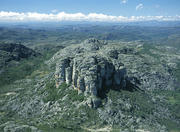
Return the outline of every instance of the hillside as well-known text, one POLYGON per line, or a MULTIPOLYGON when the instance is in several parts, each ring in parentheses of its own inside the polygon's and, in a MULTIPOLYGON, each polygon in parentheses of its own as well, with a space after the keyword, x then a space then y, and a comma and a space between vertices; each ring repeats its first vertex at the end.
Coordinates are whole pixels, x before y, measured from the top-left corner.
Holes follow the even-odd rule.
POLYGON ((32 70, 28 68, 27 62, 29 59, 29 63, 33 58, 39 57, 40 55, 39 53, 29 48, 24 46, 25 45, 10 43, 0 43, 0 86, 11 83, 13 80, 17 80, 22 78, 27 75, 27 74, 24 72, 29 70, 30 73, 31 71, 32 70), (16 73, 16 75, 14 74, 12 73, 16 73))
POLYGON ((31 49, 28 48, 23 45, 19 44, 7 43, 0 43, 0 68, 1 68, 10 64, 11 63, 13 62, 11 61, 15 61, 17 62, 23 59, 24 58, 26 59, 34 56, 34 57, 38 55, 38 53, 37 53, 31 49))
POLYGON ((179 131, 180 115, 179 111, 180 105, 179 101, 180 97, 179 90, 179 73, 178 75, 180 56, 180 51, 173 47, 144 44, 144 42, 136 41, 123 42, 119 41, 113 42, 94 39, 88 39, 78 44, 69 45, 61 49, 50 59, 40 62, 41 67, 37 67, 31 74, 20 80, 15 81, 11 84, 2 86, 0 96, 0 129, 3 131, 36 131, 34 132, 63 131, 67 132, 74 131, 120 131, 124 132, 131 131, 144 131, 157 132, 162 131, 164 132, 179 131))

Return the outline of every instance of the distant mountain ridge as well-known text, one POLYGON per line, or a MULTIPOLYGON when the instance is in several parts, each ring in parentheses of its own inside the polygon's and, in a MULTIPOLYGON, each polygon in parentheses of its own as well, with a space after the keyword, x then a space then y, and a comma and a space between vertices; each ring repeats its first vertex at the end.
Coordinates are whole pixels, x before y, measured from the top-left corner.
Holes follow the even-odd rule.
POLYGON ((45 28, 43 27, 55 28, 63 26, 76 25, 99 25, 103 26, 102 25, 106 26, 111 25, 121 25, 128 26, 126 25, 137 26, 146 26, 169 27, 180 26, 180 21, 159 21, 154 20, 150 21, 144 21, 128 22, 97 22, 81 21, 71 21, 55 22, 43 22, 45 23, 39 22, 9 22, 0 22, 0 26, 4 27, 5 26, 10 27, 8 26, 13 27, 30 28, 45 28))

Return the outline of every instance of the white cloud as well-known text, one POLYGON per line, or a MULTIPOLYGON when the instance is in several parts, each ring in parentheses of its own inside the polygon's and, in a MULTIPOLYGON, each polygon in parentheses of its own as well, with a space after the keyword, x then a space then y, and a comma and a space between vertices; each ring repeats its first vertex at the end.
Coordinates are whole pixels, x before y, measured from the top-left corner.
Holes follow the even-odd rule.
POLYGON ((126 4, 128 1, 129 0, 121 0, 121 3, 126 4))
POLYGON ((36 21, 43 22, 51 22, 70 21, 90 21, 109 22, 125 22, 144 21, 156 20, 161 21, 167 21, 180 20, 180 16, 179 15, 173 16, 133 16, 129 17, 121 16, 116 16, 101 14, 93 13, 87 14, 79 13, 69 14, 71 13, 60 12, 55 14, 51 13, 49 14, 33 12, 24 13, 14 12, 8 12, 0 11, 0 22, 32 22, 36 21))
POLYGON ((141 10, 143 8, 143 4, 141 2, 140 4, 136 6, 136 10, 141 10))
POLYGON ((59 11, 56 9, 51 10, 52 13, 57 13, 59 11))

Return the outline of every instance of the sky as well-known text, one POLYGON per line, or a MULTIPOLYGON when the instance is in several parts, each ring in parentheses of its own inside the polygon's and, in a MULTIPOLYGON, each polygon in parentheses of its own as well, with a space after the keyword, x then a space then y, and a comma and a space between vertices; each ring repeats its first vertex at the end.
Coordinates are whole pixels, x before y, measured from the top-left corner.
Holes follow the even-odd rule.
POLYGON ((134 21, 157 20, 161 21, 168 20, 180 20, 180 0, 0 0, 0 22, 3 21, 62 21, 66 20, 71 21, 134 21))

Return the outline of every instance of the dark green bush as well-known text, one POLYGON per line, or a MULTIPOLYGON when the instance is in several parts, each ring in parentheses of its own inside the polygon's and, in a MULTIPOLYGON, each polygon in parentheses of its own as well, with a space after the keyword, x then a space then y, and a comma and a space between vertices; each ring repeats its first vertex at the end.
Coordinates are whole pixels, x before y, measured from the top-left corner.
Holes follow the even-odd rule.
POLYGON ((65 91, 68 86, 68 85, 64 83, 59 86, 59 88, 56 88, 55 83, 55 81, 52 81, 47 83, 45 88, 45 92, 47 92, 47 96, 44 98, 44 102, 53 101, 55 101, 63 97, 65 95, 61 94, 64 92, 62 91, 65 91), (61 90, 62 92, 60 93, 57 91, 61 90))
POLYGON ((78 91, 76 90, 70 90, 68 96, 70 100, 74 101, 78 101, 82 102, 84 99, 84 95, 83 94, 79 94, 78 96, 78 91))

